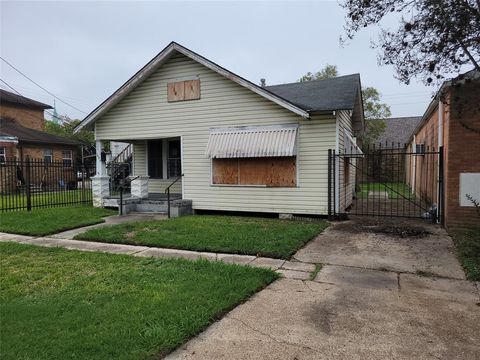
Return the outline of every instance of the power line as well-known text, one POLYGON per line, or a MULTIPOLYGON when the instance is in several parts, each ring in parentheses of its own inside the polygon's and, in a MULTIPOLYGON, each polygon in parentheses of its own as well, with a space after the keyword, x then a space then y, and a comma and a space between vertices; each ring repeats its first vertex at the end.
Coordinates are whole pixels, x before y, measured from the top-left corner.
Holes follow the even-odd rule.
MULTIPOLYGON (((20 96, 24 97, 24 98, 28 99, 28 98, 24 96, 13 87, 5 81, 4 80, 0 78, 0 81, 20 96)), ((52 118, 58 118, 58 116, 56 116, 52 113, 47 110, 48 109, 44 109, 45 112, 52 116, 52 118)), ((28 113, 28 112, 20 110, 21 111, 30 116, 34 116, 33 115, 28 113)), ((28 104, 25 105, 29 106, 28 104)))
POLYGON ((72 108, 76 110, 85 114, 87 114, 88 113, 76 107, 63 100, 40 85, 32 79, 18 69, 2 57, 0 55, 0 59, 3 61, 13 69, 30 81, 49 94, 55 98, 59 101, 72 108))

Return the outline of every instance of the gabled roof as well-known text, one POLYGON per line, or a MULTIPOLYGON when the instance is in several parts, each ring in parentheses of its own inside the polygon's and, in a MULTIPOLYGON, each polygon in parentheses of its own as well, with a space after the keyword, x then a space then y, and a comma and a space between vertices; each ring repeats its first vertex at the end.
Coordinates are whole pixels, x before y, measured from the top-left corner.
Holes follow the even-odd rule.
POLYGON ((33 108, 46 109, 53 109, 50 105, 42 103, 32 99, 25 97, 19 95, 2 89, 0 89, 0 103, 9 103, 23 105, 27 107, 33 108))
MULTIPOLYGON (((407 143, 408 143, 410 138, 413 134, 416 128, 423 118, 420 116, 416 116, 414 117, 403 117, 389 118, 383 119, 386 125, 384 133, 374 142, 377 144, 381 144, 382 147, 386 146, 388 147, 393 144, 395 147, 399 144, 402 146, 407 143)), ((368 120, 371 121, 380 121, 378 120, 368 120)))
POLYGON ((299 115, 308 119, 309 115, 307 111, 276 94, 249 81, 194 52, 175 42, 172 42, 133 76, 108 98, 83 119, 83 121, 76 127, 75 131, 79 131, 82 128, 92 123, 109 110, 147 78, 164 63, 176 53, 180 53, 240 85, 245 87, 258 94, 299 115))
POLYGON ((328 79, 284 84, 279 85, 267 86, 266 89, 275 94, 285 99, 299 107, 309 112, 333 111, 340 110, 350 110, 354 109, 355 101, 361 86, 359 74, 352 74, 328 79))
POLYGON ((27 128, 19 124, 12 119, 8 118, 0 118, 0 136, 16 137, 19 142, 38 143, 56 145, 80 145, 81 143, 77 141, 44 132, 37 130, 27 128))

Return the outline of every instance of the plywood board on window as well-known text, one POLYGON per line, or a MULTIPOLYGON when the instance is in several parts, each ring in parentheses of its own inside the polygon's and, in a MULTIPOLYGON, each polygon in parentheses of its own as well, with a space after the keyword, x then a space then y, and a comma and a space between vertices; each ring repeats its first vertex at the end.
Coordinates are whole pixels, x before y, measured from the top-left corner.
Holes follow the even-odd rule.
POLYGON ((238 159, 212 159, 212 166, 213 178, 212 180, 213 184, 238 184, 238 159))
POLYGON ((171 82, 167 84, 167 101, 170 102, 183 101, 185 98, 185 84, 184 80, 179 82, 171 82))
POLYGON ((184 100, 193 100, 200 99, 200 80, 196 79, 198 80, 188 80, 184 82, 185 84, 185 91, 184 100))
POLYGON ((238 159, 239 163, 239 184, 244 185, 266 185, 268 181, 270 171, 269 167, 268 158, 241 158, 243 159, 238 159))
POLYGON ((267 179, 266 185, 273 187, 292 187, 296 186, 296 157, 273 157, 271 158, 267 158, 269 167, 268 171, 269 175, 267 179))

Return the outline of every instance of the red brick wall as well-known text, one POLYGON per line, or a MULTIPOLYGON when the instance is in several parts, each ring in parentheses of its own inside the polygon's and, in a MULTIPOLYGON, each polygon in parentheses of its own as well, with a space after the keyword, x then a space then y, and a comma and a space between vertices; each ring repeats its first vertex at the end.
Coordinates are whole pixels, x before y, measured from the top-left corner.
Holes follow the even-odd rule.
POLYGON ((449 145, 445 157, 445 182, 446 186, 445 199, 445 218, 447 227, 463 227, 478 226, 480 223, 480 218, 476 212, 474 207, 460 207, 459 188, 460 173, 464 173, 473 172, 480 173, 480 133, 475 131, 468 130, 465 126, 480 130, 480 114, 479 110, 480 98, 480 81, 475 83, 469 83, 461 86, 453 90, 451 94, 451 113, 446 124, 447 128, 446 139, 449 145), (462 111, 458 112, 458 103, 464 104, 462 111))
MULTIPOLYGON (((444 195, 445 199, 444 210, 445 226, 449 228, 479 226, 480 219, 474 207, 460 206, 460 190, 459 185, 461 173, 480 172, 480 119, 480 84, 478 81, 462 85, 457 88, 450 88, 448 93, 443 99, 443 134, 444 160, 444 195), (477 131, 468 130, 462 123, 471 128, 477 129, 477 131), (462 110, 458 111, 460 103, 462 110)), ((438 202, 436 194, 430 190, 437 180, 436 174, 437 162, 429 163, 427 187, 425 183, 425 164, 421 157, 416 157, 418 171, 420 179, 417 175, 415 188, 417 193, 425 194, 435 202, 438 202)), ((438 150, 438 105, 427 120, 417 132, 415 137, 417 143, 423 143, 438 150)), ((412 185, 410 168, 407 175, 408 183, 412 185)), ((408 147, 411 151, 413 143, 408 147)))
POLYGON ((25 127, 37 130, 43 131, 45 127, 44 110, 42 109, 34 109, 22 106, 11 104, 2 103, 0 107, 0 117, 6 117, 15 119, 17 123, 25 127))

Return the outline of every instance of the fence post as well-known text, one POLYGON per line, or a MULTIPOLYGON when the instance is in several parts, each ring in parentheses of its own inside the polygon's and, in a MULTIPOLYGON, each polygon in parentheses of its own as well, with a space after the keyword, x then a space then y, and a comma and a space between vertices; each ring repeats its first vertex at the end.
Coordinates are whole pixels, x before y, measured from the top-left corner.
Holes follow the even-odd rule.
POLYGON ((27 211, 31 211, 32 207, 31 200, 31 173, 30 175, 31 169, 31 161, 29 157, 27 157, 26 160, 26 193, 27 207, 27 211))

